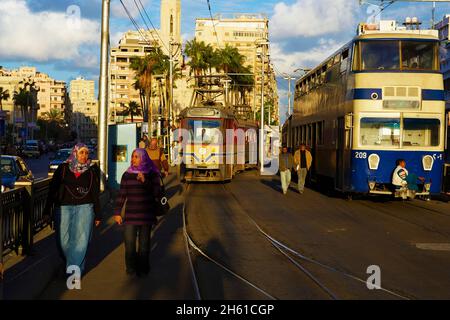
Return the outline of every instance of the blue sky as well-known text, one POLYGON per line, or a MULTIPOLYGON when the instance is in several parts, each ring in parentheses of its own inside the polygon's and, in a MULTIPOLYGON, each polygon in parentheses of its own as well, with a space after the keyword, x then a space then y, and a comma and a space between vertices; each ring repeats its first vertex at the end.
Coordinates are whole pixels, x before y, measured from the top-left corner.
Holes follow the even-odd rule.
MULTIPOLYGON (((23 65, 33 65, 56 79, 68 81, 80 75, 97 81, 99 70, 99 53, 101 0, 0 0, 0 65, 10 69, 23 65)), ((369 20, 373 9, 368 5, 360 6, 357 0, 210 0, 213 13, 266 13, 270 19, 270 34, 272 45, 272 59, 279 73, 290 73, 298 67, 310 68, 320 62, 341 45, 352 38, 358 22, 369 20)), ((399 3, 392 5, 381 14, 382 19, 404 20, 405 16, 417 16, 424 22, 424 26, 430 26, 432 3, 399 3)), ((188 40, 194 35, 195 17, 210 17, 206 0, 182 0, 182 32, 184 40, 188 40)), ((122 33, 133 28, 122 7, 119 0, 111 0, 111 42, 113 46, 122 33)), ((141 0, 154 24, 158 29, 159 23, 160 0, 141 0)), ((282 108, 280 113, 285 114, 287 102, 286 98, 287 82, 279 79, 279 90, 282 108)), ((437 3, 436 19, 441 19, 445 13, 450 13, 450 3, 437 3)), ((123 0, 140 25, 144 25, 135 8, 134 0, 123 0)))

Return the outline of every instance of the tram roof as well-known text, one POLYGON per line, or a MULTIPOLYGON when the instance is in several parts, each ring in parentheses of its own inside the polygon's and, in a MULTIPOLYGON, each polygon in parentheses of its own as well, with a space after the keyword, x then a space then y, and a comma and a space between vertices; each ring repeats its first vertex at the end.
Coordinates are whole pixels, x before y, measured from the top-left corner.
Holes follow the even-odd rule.
POLYGON ((296 81, 296 84, 302 81, 306 78, 314 74, 328 61, 334 57, 338 54, 349 48, 351 44, 357 41, 367 39, 374 40, 372 39, 389 40, 414 39, 431 40, 439 41, 438 30, 405 30, 383 31, 375 30, 377 31, 365 31, 365 33, 357 35, 351 40, 330 55, 319 64, 306 73, 296 81))

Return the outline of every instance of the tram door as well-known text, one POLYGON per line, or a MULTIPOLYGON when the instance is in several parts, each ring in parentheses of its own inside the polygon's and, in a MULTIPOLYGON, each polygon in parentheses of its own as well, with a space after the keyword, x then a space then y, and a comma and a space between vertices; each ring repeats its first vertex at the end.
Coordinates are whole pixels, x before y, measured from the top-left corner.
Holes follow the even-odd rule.
POLYGON ((350 190, 351 188, 351 136, 352 132, 350 128, 346 126, 346 117, 338 118, 337 133, 336 168, 336 174, 335 185, 336 189, 343 191, 350 190))

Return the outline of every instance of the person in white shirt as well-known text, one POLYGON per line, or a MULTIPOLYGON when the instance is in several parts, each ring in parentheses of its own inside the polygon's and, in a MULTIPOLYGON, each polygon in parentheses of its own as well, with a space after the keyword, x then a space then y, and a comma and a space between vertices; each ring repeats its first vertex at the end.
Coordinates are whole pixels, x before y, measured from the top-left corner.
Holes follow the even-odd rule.
POLYGON ((396 188, 400 188, 408 185, 407 180, 408 172, 406 168, 406 163, 404 159, 400 159, 396 161, 396 168, 394 171, 392 178, 392 183, 396 188))

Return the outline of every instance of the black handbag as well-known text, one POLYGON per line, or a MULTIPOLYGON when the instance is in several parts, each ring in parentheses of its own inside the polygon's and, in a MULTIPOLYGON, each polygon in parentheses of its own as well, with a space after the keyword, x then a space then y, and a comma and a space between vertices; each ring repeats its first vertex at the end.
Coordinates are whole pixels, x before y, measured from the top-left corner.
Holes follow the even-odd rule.
POLYGON ((160 187, 160 191, 159 195, 155 198, 155 202, 156 206, 155 211, 155 216, 159 217, 162 216, 166 215, 170 209, 170 207, 166 194, 166 192, 163 180, 160 174, 160 182, 161 180, 160 187))

